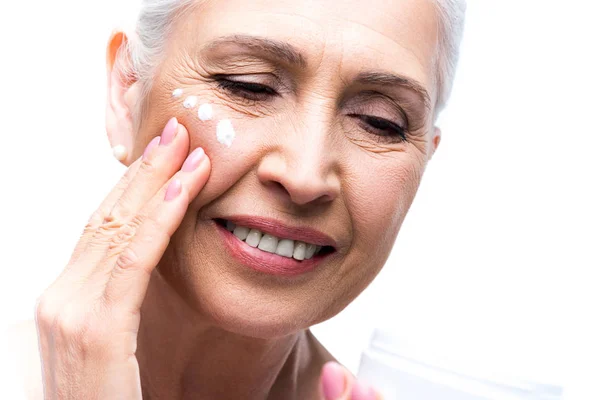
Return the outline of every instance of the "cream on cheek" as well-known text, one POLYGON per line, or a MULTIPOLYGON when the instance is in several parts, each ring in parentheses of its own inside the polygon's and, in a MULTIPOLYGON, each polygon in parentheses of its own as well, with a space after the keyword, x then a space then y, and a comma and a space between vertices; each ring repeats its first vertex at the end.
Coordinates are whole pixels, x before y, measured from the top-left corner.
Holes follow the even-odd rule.
MULTIPOLYGON (((236 136, 235 130, 230 119, 222 119, 224 120, 219 120, 216 126, 216 138, 218 142, 224 145, 228 148, 232 146, 235 140, 236 136)), ((207 103, 199 105, 197 112, 198 119, 203 122, 211 121, 214 116, 214 111, 212 105, 207 103)), ((194 110, 198 103, 198 98, 195 96, 189 96, 182 102, 183 107, 189 110, 194 110)), ((183 89, 177 88, 172 93, 172 98, 181 98, 183 95, 183 89)))
POLYGON ((196 96, 189 96, 184 100, 183 104, 184 108, 189 109, 193 109, 196 105, 198 101, 198 100, 196 96))
POLYGON ((213 116, 213 110, 212 105, 208 104, 203 104, 199 107, 198 112, 198 118, 202 121, 204 122, 212 120, 213 116))
POLYGON ((175 98, 180 98, 183 94, 183 90, 181 89, 175 89, 172 94, 172 97, 175 98))
POLYGON ((233 126, 230 120, 221 120, 217 125, 217 139, 219 143, 223 144, 228 147, 231 147, 236 136, 233 126))

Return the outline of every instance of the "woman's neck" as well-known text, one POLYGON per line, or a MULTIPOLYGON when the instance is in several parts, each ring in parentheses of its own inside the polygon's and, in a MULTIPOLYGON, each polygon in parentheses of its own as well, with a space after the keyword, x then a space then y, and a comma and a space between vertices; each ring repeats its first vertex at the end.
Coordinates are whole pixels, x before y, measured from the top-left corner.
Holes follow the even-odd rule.
POLYGON ((240 399, 258 399, 277 398, 272 391, 284 390, 290 395, 297 390, 298 375, 310 364, 310 354, 306 331, 275 339, 259 339, 236 335, 200 321, 200 315, 186 304, 181 297, 155 271, 150 282, 147 295, 143 304, 136 356, 139 363, 144 399, 240 399))

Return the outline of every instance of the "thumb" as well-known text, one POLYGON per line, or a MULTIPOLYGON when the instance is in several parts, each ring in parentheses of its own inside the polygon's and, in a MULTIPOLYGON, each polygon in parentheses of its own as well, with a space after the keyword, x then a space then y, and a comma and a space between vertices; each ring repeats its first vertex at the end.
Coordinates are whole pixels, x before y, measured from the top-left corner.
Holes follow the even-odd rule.
POLYGON ((346 369, 336 362, 328 362, 323 366, 321 374, 321 400, 345 400, 351 398, 351 393, 354 381, 355 380, 352 374, 346 369))

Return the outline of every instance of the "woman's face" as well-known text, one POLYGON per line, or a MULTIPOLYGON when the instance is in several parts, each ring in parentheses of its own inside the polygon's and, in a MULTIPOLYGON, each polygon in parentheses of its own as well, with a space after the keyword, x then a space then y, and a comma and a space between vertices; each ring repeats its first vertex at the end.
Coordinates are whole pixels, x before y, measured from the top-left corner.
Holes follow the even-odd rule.
POLYGON ((189 130, 192 150, 201 145, 212 160, 211 177, 198 198, 193 201, 158 270, 192 306, 221 327, 231 331, 263 337, 283 335, 318 323, 340 312, 371 282, 383 265, 416 192, 427 163, 439 140, 433 126, 432 106, 436 100, 435 64, 437 49, 436 12, 431 0, 329 0, 325 1, 271 0, 209 0, 184 15, 177 23, 151 91, 140 128, 135 137, 135 153, 140 155, 150 140, 157 135, 170 117, 175 116, 189 130), (222 225, 228 220, 245 227, 253 227, 283 239, 297 239, 327 246, 311 260, 298 261, 259 250, 239 240, 222 225), (209 102, 214 108, 213 120, 203 122, 198 117, 197 108, 185 109, 182 104, 186 96, 198 96, 198 105, 209 102), (218 121, 229 119, 237 135, 230 148, 218 142, 216 134, 218 121), (172 91, 183 88, 183 97, 173 98, 172 91))

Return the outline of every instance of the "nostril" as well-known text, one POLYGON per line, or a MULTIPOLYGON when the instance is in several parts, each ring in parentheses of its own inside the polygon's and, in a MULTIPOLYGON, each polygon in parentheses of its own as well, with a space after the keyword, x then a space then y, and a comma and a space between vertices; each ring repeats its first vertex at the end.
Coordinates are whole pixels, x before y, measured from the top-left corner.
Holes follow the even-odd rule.
POLYGON ((268 189, 271 193, 279 198, 286 203, 290 201, 300 206, 305 206, 310 204, 314 205, 331 202, 336 196, 337 189, 330 183, 318 176, 310 174, 310 172, 299 173, 295 170, 288 170, 286 171, 281 170, 276 173, 263 170, 261 175, 259 170, 259 178, 264 187, 268 189))
POLYGON ((283 184, 280 182, 274 182, 274 185, 279 189, 282 191, 286 192, 287 194, 287 191, 283 184))
POLYGON ((267 185, 269 186, 274 190, 279 193, 283 195, 290 196, 290 193, 282 183, 278 181, 272 181, 267 185))

